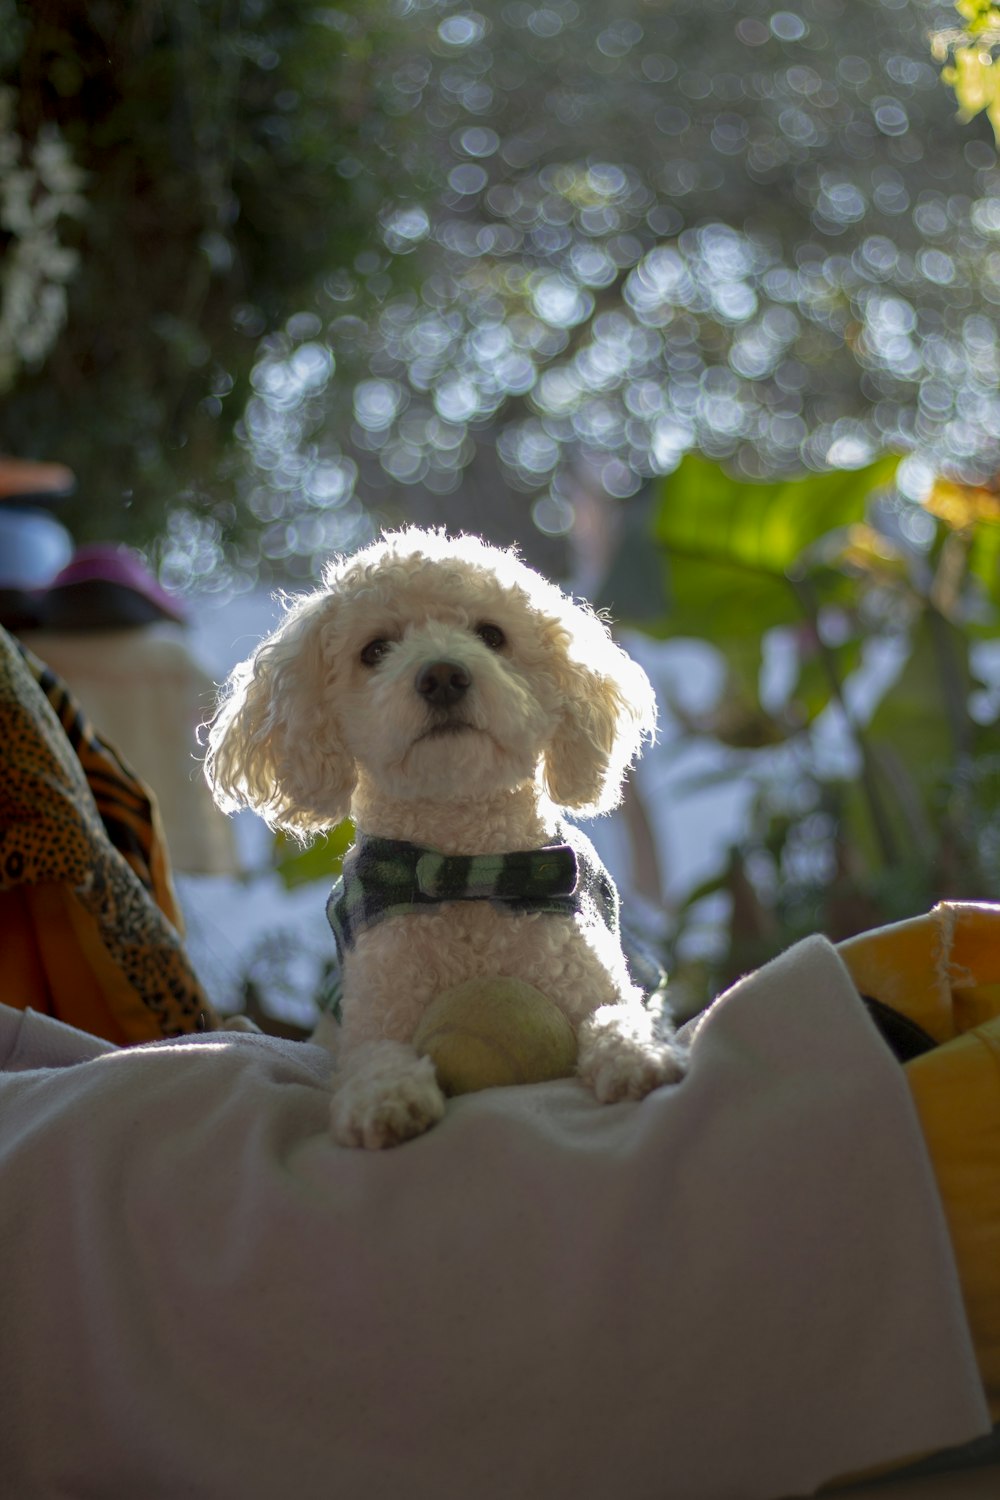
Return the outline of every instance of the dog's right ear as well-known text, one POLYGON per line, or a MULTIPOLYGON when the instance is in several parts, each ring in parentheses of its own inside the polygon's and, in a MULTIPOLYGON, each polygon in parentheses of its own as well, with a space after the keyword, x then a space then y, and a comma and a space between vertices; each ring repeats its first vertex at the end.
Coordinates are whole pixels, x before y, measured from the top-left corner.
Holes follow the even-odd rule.
POLYGON ((331 595, 322 593, 298 599, 279 628, 233 671, 225 686, 223 699, 208 728, 205 773, 218 805, 227 813, 249 806, 270 825, 306 837, 337 825, 347 817, 356 780, 355 763, 345 747, 334 707, 331 679, 335 668, 324 650, 324 638, 331 632, 335 603, 331 595))

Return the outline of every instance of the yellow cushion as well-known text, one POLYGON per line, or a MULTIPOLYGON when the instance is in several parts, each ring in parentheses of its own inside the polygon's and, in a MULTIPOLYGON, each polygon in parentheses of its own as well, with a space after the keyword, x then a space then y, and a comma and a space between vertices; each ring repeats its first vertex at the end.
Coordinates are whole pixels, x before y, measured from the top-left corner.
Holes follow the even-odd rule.
POLYGON ((871 932, 843 943, 839 949, 860 991, 894 1007, 925 1028, 940 1045, 906 1064, 906 1076, 916 1105, 947 1218, 978 1362, 994 1421, 1000 1421, 1000 905, 945 902, 925 916, 871 932))

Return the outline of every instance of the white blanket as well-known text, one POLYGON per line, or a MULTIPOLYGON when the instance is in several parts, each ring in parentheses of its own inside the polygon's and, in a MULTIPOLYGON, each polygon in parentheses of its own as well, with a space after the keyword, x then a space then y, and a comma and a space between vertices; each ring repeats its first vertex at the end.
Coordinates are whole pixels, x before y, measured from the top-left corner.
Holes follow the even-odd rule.
POLYGON ((972 1438, 989 1428, 938 1198, 902 1073, 871 1026, 833 947, 812 938, 728 992, 695 1029, 689 1078, 637 1104, 599 1107, 576 1081, 480 1093, 451 1102, 444 1122, 420 1140, 381 1154, 337 1148, 327 1135, 327 1061, 319 1049, 237 1033, 111 1052, 55 1023, 0 1008, 0 1469, 9 1496, 337 1500, 762 1500, 806 1493, 834 1476, 972 1438))

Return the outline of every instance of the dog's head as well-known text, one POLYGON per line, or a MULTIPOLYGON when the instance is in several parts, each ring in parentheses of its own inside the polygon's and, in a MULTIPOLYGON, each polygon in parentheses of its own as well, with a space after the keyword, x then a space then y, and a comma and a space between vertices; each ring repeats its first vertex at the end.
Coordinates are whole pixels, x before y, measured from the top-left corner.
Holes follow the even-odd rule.
POLYGON ((372 786, 390 796, 443 801, 477 797, 536 779, 560 807, 587 813, 606 810, 619 800, 624 772, 656 721, 653 693, 643 670, 614 643, 604 620, 526 566, 515 553, 494 548, 473 537, 448 538, 439 532, 411 530, 394 533, 356 555, 330 563, 320 590, 292 601, 283 624, 230 677, 223 702, 209 728, 206 773, 221 807, 252 806, 272 825, 310 835, 347 817, 360 769, 372 786))

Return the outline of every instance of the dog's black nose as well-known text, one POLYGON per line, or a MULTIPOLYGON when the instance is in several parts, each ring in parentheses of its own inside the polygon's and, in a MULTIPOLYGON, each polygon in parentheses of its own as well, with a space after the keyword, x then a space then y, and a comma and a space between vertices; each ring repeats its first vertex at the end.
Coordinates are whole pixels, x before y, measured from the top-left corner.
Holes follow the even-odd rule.
POLYGON ((465 667, 453 661, 442 660, 425 663, 420 669, 415 680, 416 691, 432 706, 438 708, 451 707, 461 699, 471 685, 471 676, 465 667))

